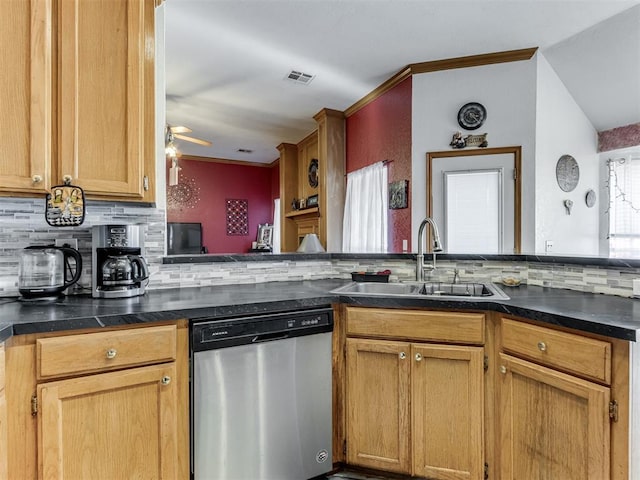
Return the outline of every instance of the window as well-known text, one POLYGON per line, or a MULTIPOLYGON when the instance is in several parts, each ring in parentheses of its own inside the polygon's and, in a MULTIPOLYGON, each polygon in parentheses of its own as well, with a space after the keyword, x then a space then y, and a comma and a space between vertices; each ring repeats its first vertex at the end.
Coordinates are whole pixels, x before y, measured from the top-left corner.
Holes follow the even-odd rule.
POLYGON ((640 258, 640 155, 636 154, 608 161, 609 177, 609 256, 620 258, 640 258))

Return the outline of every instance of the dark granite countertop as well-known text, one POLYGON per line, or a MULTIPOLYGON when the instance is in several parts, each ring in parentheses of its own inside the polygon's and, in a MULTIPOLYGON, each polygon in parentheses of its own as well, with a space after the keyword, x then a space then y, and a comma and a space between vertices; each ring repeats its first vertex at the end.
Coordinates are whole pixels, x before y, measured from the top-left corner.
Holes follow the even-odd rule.
POLYGON ((87 296, 67 296, 53 302, 21 302, 11 298, 0 299, 0 342, 14 335, 111 326, 187 318, 193 321, 206 318, 219 318, 317 307, 339 302, 354 305, 394 308, 410 307, 467 309, 472 310, 491 310, 611 337, 635 341, 640 330, 640 300, 604 295, 523 285, 516 288, 502 287, 511 300, 483 301, 471 302, 445 299, 337 296, 329 291, 350 282, 344 279, 259 283, 148 291, 144 296, 125 299, 93 299, 87 296))

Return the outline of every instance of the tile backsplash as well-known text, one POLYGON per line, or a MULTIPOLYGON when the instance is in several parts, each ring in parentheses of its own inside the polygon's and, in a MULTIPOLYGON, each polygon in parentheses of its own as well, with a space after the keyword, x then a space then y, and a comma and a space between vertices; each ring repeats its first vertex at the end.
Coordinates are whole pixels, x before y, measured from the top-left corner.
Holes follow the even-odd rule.
MULTIPOLYGON (((27 246, 53 244, 56 238, 76 238, 83 258, 83 273, 78 287, 69 293, 88 293, 91 285, 91 227, 98 224, 117 223, 146 225, 145 248, 151 274, 148 289, 191 287, 228 284, 257 283, 273 281, 307 280, 331 278, 349 278, 352 271, 378 271, 387 269, 391 271, 390 281, 411 280, 415 275, 415 261, 408 259, 349 259, 339 258, 316 260, 274 259, 274 261, 242 261, 199 263, 163 264, 165 227, 165 211, 151 206, 116 202, 87 201, 85 223, 79 227, 49 227, 44 218, 44 199, 0 198, 0 296, 18 296, 17 284, 19 251, 27 246)), ((632 280, 640 277, 640 268, 611 268, 583 265, 519 261, 438 260, 438 269, 429 277, 434 280, 451 281, 457 268, 460 281, 491 280, 498 283, 504 276, 518 277, 527 284, 630 297, 632 293, 632 280)))

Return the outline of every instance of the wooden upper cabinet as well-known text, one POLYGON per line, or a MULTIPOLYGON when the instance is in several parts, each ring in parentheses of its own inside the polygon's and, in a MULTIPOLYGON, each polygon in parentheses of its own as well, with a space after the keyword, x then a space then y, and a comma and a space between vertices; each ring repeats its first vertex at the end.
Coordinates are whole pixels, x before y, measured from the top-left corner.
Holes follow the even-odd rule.
POLYGON ((147 68, 147 62, 154 63, 145 50, 153 36, 153 0, 128 0, 115 2, 111 0, 65 0, 59 4, 59 54, 58 59, 60 86, 59 91, 60 127, 60 179, 68 175, 88 193, 97 196, 143 198, 144 155, 156 156, 146 141, 145 129, 152 125, 146 117, 153 112, 152 105, 146 105, 146 89, 153 88, 153 69, 147 68))
POLYGON ((0 41, 3 46, 0 50, 0 65, 4 66, 0 79, 0 104, 2 111, 0 118, 0 128, 3 140, 3 152, 0 164, 0 192, 43 193, 49 188, 51 176, 51 121, 52 117, 51 84, 51 41, 52 9, 51 0, 22 0, 3 2, 0 18, 0 41))

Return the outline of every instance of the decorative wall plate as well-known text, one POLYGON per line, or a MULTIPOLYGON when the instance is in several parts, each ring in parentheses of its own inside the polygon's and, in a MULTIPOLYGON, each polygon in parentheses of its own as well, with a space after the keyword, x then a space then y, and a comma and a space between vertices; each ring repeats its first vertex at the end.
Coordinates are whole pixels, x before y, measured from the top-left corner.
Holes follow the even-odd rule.
POLYGON ((586 205, 590 208, 594 206, 596 201, 596 194, 594 190, 593 189, 589 189, 586 193, 585 197, 585 201, 586 205))
POLYGON ((556 167, 556 177, 559 187, 566 192, 572 192, 576 187, 579 180, 579 167, 575 158, 570 155, 562 155, 558 161, 556 167))
POLYGON ((480 128, 486 119, 487 113, 485 108, 482 104, 475 102, 470 102, 461 107, 458 113, 458 124, 463 128, 467 130, 474 130, 480 128))
POLYGON ((318 187, 318 159, 313 158, 310 162, 308 169, 308 177, 309 185, 314 188, 318 187))

